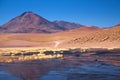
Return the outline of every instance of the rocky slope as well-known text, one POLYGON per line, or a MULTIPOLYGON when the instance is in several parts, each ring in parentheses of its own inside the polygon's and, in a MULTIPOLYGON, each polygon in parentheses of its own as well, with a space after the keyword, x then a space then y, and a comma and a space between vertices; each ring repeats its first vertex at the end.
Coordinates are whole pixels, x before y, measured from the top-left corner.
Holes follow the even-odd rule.
POLYGON ((116 48, 114 47, 118 48, 119 47, 120 49, 120 26, 116 26, 116 27, 109 28, 97 30, 98 31, 92 31, 90 34, 88 31, 88 34, 81 34, 79 35, 75 38, 71 40, 63 42, 65 43, 63 44, 67 44, 65 45, 61 45, 65 47, 65 46, 68 47, 69 46, 70 47, 74 46, 75 47, 93 48, 116 48))

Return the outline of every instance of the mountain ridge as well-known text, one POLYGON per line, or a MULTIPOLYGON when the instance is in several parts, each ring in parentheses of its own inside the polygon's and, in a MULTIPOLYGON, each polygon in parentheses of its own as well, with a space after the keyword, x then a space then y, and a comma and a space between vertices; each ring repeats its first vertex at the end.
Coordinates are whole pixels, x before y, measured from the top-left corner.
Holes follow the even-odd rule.
POLYGON ((52 22, 32 12, 25 12, 23 13, 19 16, 16 17, 12 19, 8 22, 0 27, 0 33, 53 33, 62 31, 76 28, 81 27, 82 25, 74 23, 63 21, 55 22, 57 21, 52 22), (63 25, 64 23, 64 27, 63 25))

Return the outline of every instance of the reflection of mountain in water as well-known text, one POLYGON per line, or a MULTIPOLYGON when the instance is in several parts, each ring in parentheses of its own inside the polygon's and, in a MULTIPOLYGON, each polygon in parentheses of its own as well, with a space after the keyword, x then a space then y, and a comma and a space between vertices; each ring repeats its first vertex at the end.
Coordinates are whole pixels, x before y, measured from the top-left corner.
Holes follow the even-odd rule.
POLYGON ((120 72, 120 68, 104 62, 100 62, 92 61, 92 57, 90 60, 88 57, 79 57, 67 56, 62 59, 54 59, 34 61, 29 61, 11 64, 6 64, 8 65, 4 68, 6 72, 7 72, 14 75, 15 76, 22 79, 23 80, 54 80, 85 80, 89 80, 91 78, 93 80, 103 79, 108 80, 119 80, 120 78, 119 76, 120 72))
POLYGON ((40 77, 47 74, 50 69, 52 69, 52 65, 51 65, 47 62, 42 62, 38 63, 40 62, 36 63, 28 63, 27 65, 27 62, 25 63, 12 64, 8 65, 10 67, 6 67, 5 70, 5 71, 14 75, 17 77, 21 78, 23 80, 35 80, 40 77))

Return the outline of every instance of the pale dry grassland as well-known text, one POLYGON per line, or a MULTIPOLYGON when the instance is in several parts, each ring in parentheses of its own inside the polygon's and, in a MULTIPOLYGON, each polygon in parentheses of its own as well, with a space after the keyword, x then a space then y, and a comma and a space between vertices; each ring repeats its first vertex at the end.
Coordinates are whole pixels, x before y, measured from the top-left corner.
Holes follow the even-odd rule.
POLYGON ((46 51, 53 51, 53 53, 56 51, 65 50, 67 49, 59 49, 55 48, 57 49, 53 48, 55 49, 45 48, 40 48, 36 47, 32 48, 28 48, 22 47, 24 48, 0 48, 0 62, 16 62, 20 61, 33 60, 45 59, 56 58, 62 58, 63 55, 61 54, 47 55, 43 53, 46 51))

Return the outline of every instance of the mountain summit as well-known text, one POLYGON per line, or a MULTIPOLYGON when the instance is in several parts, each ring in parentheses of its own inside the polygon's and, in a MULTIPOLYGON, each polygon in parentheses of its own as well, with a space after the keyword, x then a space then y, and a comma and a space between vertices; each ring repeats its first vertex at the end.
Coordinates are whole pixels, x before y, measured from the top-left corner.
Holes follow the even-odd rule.
POLYGON ((0 33, 53 33, 62 31, 71 29, 81 27, 81 25, 73 23, 63 21, 55 22, 57 21, 53 22, 49 21, 46 19, 34 13, 30 12, 24 12, 24 13, 17 17, 11 20, 7 23, 0 27, 0 33))

